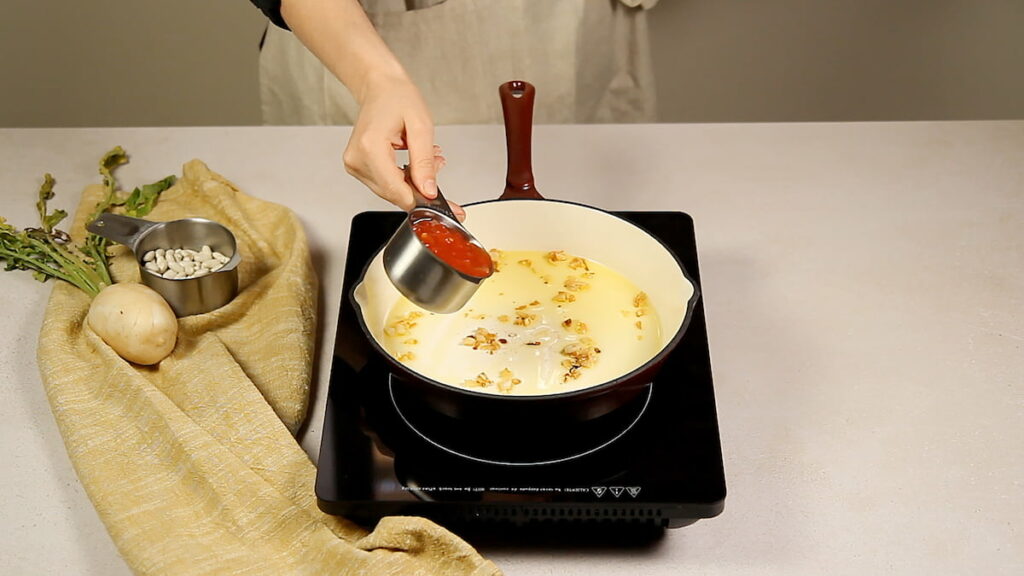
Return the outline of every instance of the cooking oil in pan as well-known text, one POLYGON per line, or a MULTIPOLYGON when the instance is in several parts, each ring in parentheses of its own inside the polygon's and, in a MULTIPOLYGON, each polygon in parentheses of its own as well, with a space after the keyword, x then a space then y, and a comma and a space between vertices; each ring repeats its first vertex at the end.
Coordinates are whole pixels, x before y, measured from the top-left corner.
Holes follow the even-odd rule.
POLYGON ((600 263, 560 251, 492 251, 497 270, 458 314, 429 314, 402 297, 390 311, 386 323, 384 345, 389 353, 409 368, 434 380, 492 394, 537 395, 555 394, 593 386, 619 377, 646 363, 664 347, 658 318, 645 293, 631 280, 600 263))

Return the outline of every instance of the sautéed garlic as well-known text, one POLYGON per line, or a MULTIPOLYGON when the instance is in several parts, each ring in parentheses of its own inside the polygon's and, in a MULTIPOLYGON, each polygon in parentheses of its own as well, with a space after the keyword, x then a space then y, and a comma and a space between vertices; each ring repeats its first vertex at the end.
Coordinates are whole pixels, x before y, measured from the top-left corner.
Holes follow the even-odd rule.
POLYGON ((589 387, 617 378, 643 365, 661 350, 662 340, 658 316, 642 291, 624 276, 598 263, 559 251, 491 251, 496 270, 461 311, 453 314, 431 314, 401 297, 387 315, 383 344, 390 354, 409 368, 433 380, 485 393, 522 395, 556 394, 589 387))

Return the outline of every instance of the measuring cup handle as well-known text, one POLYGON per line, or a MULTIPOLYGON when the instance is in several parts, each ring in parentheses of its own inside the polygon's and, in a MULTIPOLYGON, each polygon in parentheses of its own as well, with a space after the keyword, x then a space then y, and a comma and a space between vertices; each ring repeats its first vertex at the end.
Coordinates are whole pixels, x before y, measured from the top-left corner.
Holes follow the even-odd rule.
POLYGON ((405 173, 406 181, 412 189, 415 206, 420 207, 425 207, 441 213, 457 221, 457 218, 451 209, 446 199, 438 186, 437 191, 437 196, 433 199, 428 199, 420 193, 411 179, 411 173, 408 165, 404 165, 402 168, 405 173))
POLYGON ((138 239, 148 230, 159 223, 146 220, 113 213, 102 213, 85 227, 88 231, 118 243, 126 245, 134 251, 138 239))

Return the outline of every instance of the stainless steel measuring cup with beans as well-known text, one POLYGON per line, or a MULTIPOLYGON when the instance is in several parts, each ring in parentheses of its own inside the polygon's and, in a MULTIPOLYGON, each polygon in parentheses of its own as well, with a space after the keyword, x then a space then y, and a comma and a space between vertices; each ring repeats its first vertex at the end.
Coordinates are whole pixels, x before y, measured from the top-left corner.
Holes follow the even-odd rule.
POLYGON ((157 222, 104 212, 86 227, 89 231, 129 247, 136 257, 143 283, 161 294, 179 317, 212 311, 230 302, 238 292, 238 268, 241 258, 234 235, 224 225, 202 218, 189 218, 165 222, 157 222))

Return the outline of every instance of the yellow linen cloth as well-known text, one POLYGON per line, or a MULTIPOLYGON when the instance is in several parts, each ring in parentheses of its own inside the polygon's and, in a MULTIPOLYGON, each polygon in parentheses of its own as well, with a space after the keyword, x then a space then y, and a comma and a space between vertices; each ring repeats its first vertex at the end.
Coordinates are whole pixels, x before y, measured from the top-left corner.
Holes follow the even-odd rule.
MULTIPOLYGON (((184 165, 181 179, 163 195, 148 219, 159 221, 198 216, 224 223, 236 235, 241 253, 238 297, 217 311, 180 319, 177 346, 157 367, 142 367, 125 362, 84 323, 90 300, 86 294, 66 283, 54 285, 39 339, 38 363, 51 407, 77 475, 124 559, 135 573, 149 575, 346 575, 350 574, 495 575, 501 572, 461 539, 423 518, 387 517, 370 532, 346 520, 321 513, 314 497, 315 468, 293 436, 306 416, 315 342, 317 284, 302 226, 290 209, 248 196, 196 159, 184 165)), ((127 247, 113 246, 111 268, 116 281, 139 281, 139 271, 127 247)), ((71 233, 81 239, 84 224, 103 192, 99 185, 85 189, 71 233)))

